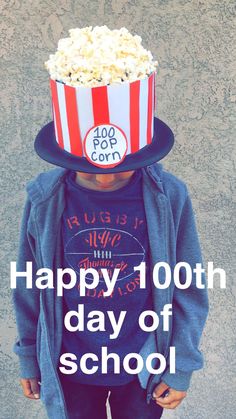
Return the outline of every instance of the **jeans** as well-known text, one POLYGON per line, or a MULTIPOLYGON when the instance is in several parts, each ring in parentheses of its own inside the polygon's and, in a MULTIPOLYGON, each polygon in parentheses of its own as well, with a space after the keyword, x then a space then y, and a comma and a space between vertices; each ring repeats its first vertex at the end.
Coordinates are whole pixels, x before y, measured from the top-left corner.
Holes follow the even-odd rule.
POLYGON ((69 419, 107 419, 106 406, 106 402, 108 398, 111 411, 112 419, 157 419, 161 418, 163 409, 152 400, 147 405, 146 398, 146 391, 142 389, 137 378, 128 384, 117 386, 101 386, 81 384, 66 380, 61 377, 61 382, 67 407, 69 419))

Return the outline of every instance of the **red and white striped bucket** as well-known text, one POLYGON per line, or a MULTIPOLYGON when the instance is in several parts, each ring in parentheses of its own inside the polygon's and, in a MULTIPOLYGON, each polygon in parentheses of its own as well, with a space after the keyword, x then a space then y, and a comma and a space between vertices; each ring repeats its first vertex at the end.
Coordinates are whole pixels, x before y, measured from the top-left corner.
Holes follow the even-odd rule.
POLYGON ((93 165, 104 168, 114 167, 123 161, 126 155, 136 152, 152 142, 153 132, 155 104, 155 71, 148 78, 131 82, 126 82, 99 87, 72 87, 51 79, 50 82, 52 94, 53 115, 56 139, 60 147, 73 155, 80 157, 86 157, 93 165))

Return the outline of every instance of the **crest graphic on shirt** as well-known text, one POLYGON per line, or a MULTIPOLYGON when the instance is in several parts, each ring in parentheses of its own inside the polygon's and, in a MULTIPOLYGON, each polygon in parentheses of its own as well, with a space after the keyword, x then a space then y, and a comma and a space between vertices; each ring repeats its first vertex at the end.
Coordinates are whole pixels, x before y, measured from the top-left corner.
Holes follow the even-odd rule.
MULTIPOLYGON (((102 268, 106 268, 110 276, 111 276, 115 268, 119 268, 120 272, 117 281, 119 281, 129 277, 134 273, 133 267, 138 265, 145 260, 145 250, 139 240, 131 234, 124 230, 108 228, 91 228, 89 229, 81 230, 70 238, 65 247, 65 256, 67 261, 74 271, 79 273, 79 269, 83 268, 85 269, 92 268, 97 269, 100 277, 100 282, 104 282, 104 280, 100 270, 102 268)), ((88 275, 87 279, 93 278, 88 275)))

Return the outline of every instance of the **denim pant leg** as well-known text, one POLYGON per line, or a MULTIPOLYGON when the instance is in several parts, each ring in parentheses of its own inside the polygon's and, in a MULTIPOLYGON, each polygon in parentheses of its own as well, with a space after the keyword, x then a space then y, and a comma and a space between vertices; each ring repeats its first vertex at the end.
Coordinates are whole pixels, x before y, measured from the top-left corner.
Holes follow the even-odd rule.
POLYGON ((66 380, 61 379, 61 382, 66 403, 68 415, 69 419, 107 419, 106 408, 106 402, 109 388, 105 387, 95 386, 85 384, 81 384, 74 382, 66 380))
POLYGON ((113 419, 158 419, 162 417, 163 408, 156 404, 152 399, 148 405, 146 399, 146 391, 142 389, 139 383, 138 379, 136 379, 130 383, 122 386, 110 387, 111 393, 109 397, 109 402, 111 410, 112 418, 113 419))

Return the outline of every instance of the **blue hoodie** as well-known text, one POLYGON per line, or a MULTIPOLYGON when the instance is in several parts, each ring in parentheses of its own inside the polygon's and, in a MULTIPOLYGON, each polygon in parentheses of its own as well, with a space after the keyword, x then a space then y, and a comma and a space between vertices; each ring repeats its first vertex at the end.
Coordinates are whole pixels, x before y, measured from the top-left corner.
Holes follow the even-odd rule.
MULTIPOLYGON (((61 349, 63 325, 63 310, 62 297, 58 297, 55 289, 38 290, 34 285, 33 289, 26 289, 26 282, 24 278, 17 278, 17 287, 12 291, 19 337, 14 346, 14 351, 20 358, 21 378, 40 377, 42 383, 40 396, 46 408, 48 417, 54 419, 68 419, 65 402, 57 370, 61 349)), ((167 369, 161 374, 151 375, 145 367, 138 375, 141 386, 147 390, 147 402, 151 400, 153 389, 161 380, 171 387, 183 391, 188 389, 192 372, 203 367, 202 353, 197 349, 208 312, 207 287, 200 289, 196 287, 195 275, 192 270, 193 279, 190 287, 184 290, 175 287, 173 280, 167 289, 157 289, 152 282, 153 308, 159 314, 165 304, 172 304, 173 314, 171 318, 169 331, 163 332, 162 315, 157 330, 149 334, 147 339, 140 352, 144 361, 150 353, 158 352, 164 355, 167 361, 167 369), (171 374, 168 367, 169 346, 176 347, 176 374, 171 374)), ((152 267, 158 262, 168 262, 172 271, 179 261, 186 262, 194 269, 197 263, 202 263, 201 254, 191 203, 185 184, 174 176, 163 170, 161 164, 155 164, 142 169, 143 183, 143 196, 146 215, 151 257, 152 267)), ((26 271, 26 261, 32 261, 34 273, 40 268, 54 269, 62 267, 63 253, 61 234, 61 220, 65 204, 65 181, 68 171, 64 169, 54 169, 48 172, 40 174, 35 180, 30 182, 27 187, 28 196, 23 216, 19 248, 17 271, 26 271)), ((201 282, 205 283, 205 276, 201 282)))

